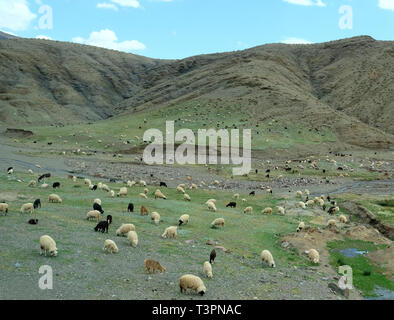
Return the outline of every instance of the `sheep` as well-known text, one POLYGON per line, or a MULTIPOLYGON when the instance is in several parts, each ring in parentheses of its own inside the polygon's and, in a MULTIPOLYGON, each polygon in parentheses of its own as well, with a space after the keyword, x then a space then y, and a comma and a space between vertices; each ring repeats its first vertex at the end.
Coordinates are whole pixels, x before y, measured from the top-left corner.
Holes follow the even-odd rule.
POLYGON ((215 204, 213 202, 209 202, 208 201, 207 206, 210 211, 214 211, 215 213, 217 210, 215 204))
POLYGON ((303 209, 306 209, 306 204, 304 202, 300 201, 299 203, 298 201, 298 206, 303 209))
POLYGON ((180 188, 185 189, 186 187, 186 185, 184 184, 180 184, 176 187, 182 187, 180 188))
POLYGON ((144 180, 140 180, 139 183, 140 186, 142 187, 146 187, 147 184, 146 183, 144 180))
POLYGON ((270 251, 268 250, 264 250, 261 252, 261 256, 262 262, 268 264, 268 266, 269 266, 273 268, 275 267, 275 263, 272 255, 270 251))
POLYGON ((165 195, 158 189, 157 189, 154 194, 155 199, 159 198, 161 199, 165 199, 165 200, 167 199, 165 195))
POLYGON ((330 219, 327 224, 328 227, 332 227, 336 226, 336 220, 332 219, 330 219))
POLYGON ((347 223, 347 219, 346 216, 342 215, 340 215, 339 218, 339 222, 342 223, 346 224, 347 223))
POLYGON ((146 207, 145 206, 141 206, 140 210, 140 214, 143 215, 148 215, 149 213, 146 207))
POLYGON ((268 193, 272 194, 272 192, 273 194, 272 189, 268 188, 266 189, 266 193, 268 193))
POLYGON ((151 217, 151 221, 152 221, 157 225, 159 224, 160 220, 160 214, 156 212, 152 212, 151 217))
POLYGON ((25 203, 27 204, 23 204, 20 210, 21 213, 24 213, 28 211, 32 214, 34 211, 34 207, 33 203, 25 203))
POLYGON ((139 197, 141 198, 148 199, 148 198, 145 193, 139 193, 139 197))
POLYGON ((92 219, 96 219, 97 223, 99 221, 100 217, 100 212, 96 210, 92 210, 87 213, 86 218, 88 220, 92 219))
POLYGON ((185 294, 188 288, 189 288, 193 290, 202 296, 206 293, 206 288, 202 280, 197 276, 189 274, 187 274, 180 277, 179 282, 180 291, 181 293, 185 292, 185 294))
POLYGON ((96 198, 93 202, 93 205, 95 203, 101 206, 102 204, 101 200, 97 198, 97 200, 96 198))
POLYGON ((252 214, 253 210, 253 207, 249 206, 250 207, 246 207, 243 212, 245 214, 252 214))
POLYGON ((34 209, 37 209, 39 206, 41 209, 41 203, 40 199, 36 199, 33 204, 34 209))
POLYGON ((302 231, 305 227, 305 223, 304 222, 300 222, 296 230, 296 232, 298 232, 302 231))
POLYGON ((149 259, 150 260, 144 260, 145 267, 146 271, 146 273, 150 273, 151 269, 155 274, 157 271, 161 271, 162 273, 166 272, 166 268, 162 266, 161 265, 158 261, 153 260, 149 259))
POLYGON ((190 220, 190 216, 187 214, 185 214, 181 216, 178 221, 179 221, 179 225, 180 227, 183 223, 184 225, 188 224, 189 220, 190 220))
POLYGON ((186 178, 189 182, 190 180, 191 182, 192 178, 191 176, 187 176, 186 178))
POLYGON ((90 179, 86 178, 84 180, 84 184, 87 185, 92 185, 92 183, 90 179))
POLYGON ((319 205, 319 206, 323 208, 323 207, 325 204, 324 200, 320 198, 318 198, 317 202, 319 205))
POLYGON ((126 187, 121 187, 119 193, 116 195, 119 197, 123 196, 127 196, 127 193, 128 191, 126 187))
POLYGON ((103 183, 101 182, 100 181, 97 185, 98 189, 102 189, 103 183))
POLYGON ((8 175, 13 174, 14 170, 13 171, 13 167, 9 167, 7 170, 7 173, 10 174, 8 175))
POLYGON ((53 186, 54 189, 60 188, 60 183, 58 182, 54 182, 52 186, 53 186))
POLYGON ((285 214, 285 209, 282 207, 280 206, 276 207, 278 208, 278 213, 279 213, 283 215, 285 214))
POLYGON ((104 211, 101 206, 102 205, 97 204, 99 203, 94 203, 93 206, 93 210, 99 211, 102 215, 104 212, 104 211))
POLYGON ((269 207, 266 208, 262 210, 262 214, 267 214, 272 215, 273 209, 269 207))
POLYGON ((314 249, 310 249, 308 253, 309 260, 310 259, 314 264, 318 264, 319 262, 319 257, 320 259, 318 251, 314 249))
POLYGON ((40 255, 42 255, 44 253, 46 257, 47 252, 52 256, 57 256, 57 252, 56 243, 51 237, 47 235, 44 235, 40 237, 40 255))
POLYGON ((75 176, 73 176, 72 179, 73 182, 77 182, 77 177, 75 176))
POLYGON ((51 176, 51 174, 49 173, 47 173, 42 175, 38 178, 38 182, 39 182, 43 179, 46 178, 50 178, 51 176))
POLYGON ((306 206, 310 207, 308 206, 312 207, 315 203, 314 200, 309 200, 306 202, 306 206))
POLYGON ((118 236, 123 236, 127 234, 127 233, 131 231, 135 231, 135 227, 134 224, 123 224, 117 229, 116 234, 118 236))
POLYGON ((216 253, 215 249, 213 249, 210 254, 210 261, 208 261, 212 264, 213 264, 216 257, 216 253))
POLYGON ((138 244, 138 236, 136 232, 134 231, 129 231, 127 234, 127 238, 131 246, 135 248, 138 244))
POLYGON ((190 187, 190 189, 198 189, 198 186, 196 184, 192 183, 190 187))
POLYGON ((45 189, 49 188, 49 184, 44 183, 44 184, 41 185, 42 190, 43 189, 45 189))
POLYGON ((0 212, 4 212, 5 214, 6 216, 7 214, 9 209, 9 205, 6 203, 0 203, 0 212))
POLYGON ((109 225, 108 221, 100 221, 96 226, 94 229, 95 232, 100 231, 103 233, 105 232, 108 233, 108 229, 109 225))
POLYGON ((310 191, 307 189, 305 189, 304 192, 308 197, 310 195, 310 191))
POLYGON ((28 185, 28 187, 35 187, 36 185, 36 181, 35 180, 31 180, 28 185))
POLYGON ((55 194, 51 194, 48 199, 49 202, 52 203, 62 203, 62 199, 57 195, 55 194))
POLYGON ((215 180, 214 183, 215 185, 219 185, 221 183, 217 180, 215 180))
POLYGON ((118 248, 116 244, 113 240, 107 239, 106 241, 105 239, 103 250, 104 250, 110 253, 117 253, 119 252, 118 248))
POLYGON ((184 194, 185 192, 185 190, 180 186, 179 185, 176 189, 177 192, 182 193, 184 194))
POLYGON ((27 222, 32 225, 37 225, 38 223, 38 219, 31 219, 27 222))
POLYGON ((127 211, 130 212, 134 212, 134 204, 133 203, 129 203, 128 206, 127 211))
POLYGON ((115 196, 115 192, 112 190, 110 190, 110 195, 113 199, 115 196))
POLYGON ((108 225, 112 224, 112 215, 107 215, 106 220, 108 223, 108 225))
POLYGON ((107 192, 110 192, 110 188, 105 184, 103 184, 101 189, 107 192))
POLYGON ((244 198, 240 201, 244 202, 247 202, 247 199, 244 198))
POLYGON ((225 223, 225 222, 224 218, 219 218, 215 219, 211 224, 212 229, 213 228, 217 228, 219 226, 224 227, 225 223))
POLYGON ((143 192, 145 193, 143 194, 148 194, 149 190, 148 188, 144 188, 143 192))
POLYGON ((239 194, 237 193, 233 195, 234 199, 238 199, 239 198, 239 194))
POLYGON ((168 187, 166 183, 164 182, 160 182, 159 186, 162 187, 168 187))
POLYGON ((226 207, 235 208, 236 208, 236 202, 229 202, 226 206, 226 207))
POLYGON ((207 200, 208 201, 204 204, 208 204, 208 202, 212 202, 212 203, 216 204, 216 199, 211 199, 207 200))
POLYGON ((164 232, 161 236, 163 238, 177 238, 177 228, 179 227, 175 226, 171 226, 167 228, 166 228, 164 232))
POLYGON ((184 200, 189 201, 191 201, 191 197, 187 194, 185 192, 184 196, 184 200))
POLYGON ((211 278, 213 277, 212 271, 212 267, 210 263, 211 262, 205 261, 203 265, 203 271, 206 276, 206 277, 211 278))
POLYGON ((296 192, 296 197, 297 197, 301 198, 302 196, 302 190, 301 192, 300 190, 296 192))
POLYGON ((128 188, 129 187, 133 187, 136 183, 137 182, 128 180, 126 184, 128 188))

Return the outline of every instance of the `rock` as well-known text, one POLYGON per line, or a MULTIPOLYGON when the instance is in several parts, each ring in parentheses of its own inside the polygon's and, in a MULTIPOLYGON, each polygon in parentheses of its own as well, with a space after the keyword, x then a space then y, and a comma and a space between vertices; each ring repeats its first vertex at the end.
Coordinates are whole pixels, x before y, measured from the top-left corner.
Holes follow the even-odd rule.
POLYGON ((283 243, 282 241, 281 247, 283 248, 287 248, 289 246, 289 242, 285 241, 283 243))
POLYGON ((337 284, 331 282, 328 286, 335 294, 339 294, 345 297, 346 297, 346 290, 339 288, 337 284))

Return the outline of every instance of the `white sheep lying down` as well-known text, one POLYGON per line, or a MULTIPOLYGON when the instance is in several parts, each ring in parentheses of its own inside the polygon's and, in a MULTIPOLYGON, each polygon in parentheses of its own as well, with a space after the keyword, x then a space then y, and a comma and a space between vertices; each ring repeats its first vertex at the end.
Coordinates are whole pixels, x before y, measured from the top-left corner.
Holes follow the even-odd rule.
POLYGON ((47 252, 52 256, 57 256, 57 252, 56 243, 51 237, 47 235, 44 235, 40 237, 40 255, 42 255, 44 253, 46 257, 47 252))

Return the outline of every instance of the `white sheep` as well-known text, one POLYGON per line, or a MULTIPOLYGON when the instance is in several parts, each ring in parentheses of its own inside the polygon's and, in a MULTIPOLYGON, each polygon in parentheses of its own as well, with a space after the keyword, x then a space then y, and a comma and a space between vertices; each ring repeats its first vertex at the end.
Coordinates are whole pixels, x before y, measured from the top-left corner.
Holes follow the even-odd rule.
POLYGON ((232 196, 236 199, 240 198, 239 197, 239 194, 237 193, 232 196))
POLYGON ((180 292, 182 293, 186 293, 187 289, 191 289, 202 296, 206 293, 206 288, 202 280, 197 276, 189 274, 187 274, 180 277, 179 282, 180 292))
POLYGON ((191 201, 191 197, 187 194, 185 192, 184 196, 184 200, 189 201, 191 201))
POLYGON ((36 185, 36 181, 35 180, 31 180, 28 185, 28 187, 35 187, 36 185))
POLYGON ((87 185, 91 185, 92 183, 90 179, 86 178, 84 180, 84 184, 87 185))
POLYGON ((148 199, 147 195, 144 193, 139 193, 139 197, 141 198, 148 199))
POLYGON ((327 224, 329 228, 330 227, 336 226, 336 220, 334 219, 330 219, 327 224))
POLYGON ((128 191, 126 187, 121 187, 119 193, 117 195, 118 197, 123 196, 127 196, 127 193, 128 191))
POLYGON ((110 190, 110 195, 113 199, 115 197, 115 193, 114 190, 110 190))
POLYGON ((224 227, 225 223, 225 219, 223 218, 219 218, 215 219, 211 224, 211 227, 215 228, 219 226, 224 227))
POLYGON ((252 214, 253 210, 253 207, 249 206, 247 207, 243 210, 244 215, 245 214, 252 214))
POLYGON ((298 232, 302 231, 305 227, 305 223, 304 222, 300 222, 296 230, 296 232, 298 232))
POLYGON ((136 232, 134 231, 129 231, 127 234, 127 238, 131 246, 136 247, 138 244, 138 236, 136 232))
POLYGON ((212 203, 216 204, 216 199, 210 199, 208 200, 207 200, 205 204, 208 204, 208 202, 212 202, 212 203))
POLYGON ((143 194, 148 194, 149 190, 148 188, 144 188, 143 192, 145 193, 143 194))
POLYGON ((311 261, 316 264, 319 263, 319 257, 320 259, 318 251, 314 249, 310 249, 308 253, 308 256, 311 261))
POLYGON ((208 201, 207 206, 210 211, 214 211, 215 213, 217 210, 215 204, 213 202, 209 202, 208 201))
POLYGON ((342 223, 346 224, 347 223, 347 219, 346 216, 342 215, 340 215, 339 218, 339 222, 342 223))
POLYGON ((118 248, 116 244, 113 240, 107 239, 106 241, 105 239, 103 250, 108 251, 110 253, 118 253, 118 248))
POLYGON ((100 212, 96 210, 92 210, 87 213, 86 218, 88 220, 92 219, 96 219, 96 221, 99 221, 101 213, 100 212))
POLYGON ((312 207, 313 207, 315 203, 314 200, 308 200, 305 204, 307 205, 305 206, 312 207))
POLYGON ((141 187, 145 187, 147 185, 145 181, 144 180, 140 180, 139 183, 141 187))
POLYGON ((93 205, 95 203, 101 206, 102 204, 101 200, 97 198, 97 200, 96 198, 93 202, 93 205))
POLYGON ((42 190, 43 189, 45 189, 49 188, 49 184, 45 183, 41 185, 42 190))
POLYGON ((264 264, 265 262, 269 266, 274 268, 275 267, 275 263, 272 255, 270 251, 268 250, 263 250, 261 253, 261 258, 264 264))
POLYGON ((308 197, 310 195, 310 191, 307 189, 305 189, 304 192, 308 197))
POLYGON ((302 191, 298 190, 296 193, 296 197, 302 197, 302 191))
POLYGON ((179 227, 175 226, 169 226, 171 227, 166 228, 164 232, 161 237, 164 238, 177 238, 177 228, 179 227))
POLYGON ((179 221, 179 226, 188 224, 189 220, 190 220, 190 216, 188 214, 184 214, 179 218, 178 223, 179 221))
POLYGON ((0 212, 4 212, 5 214, 6 216, 7 214, 9 209, 9 205, 6 203, 0 203, 0 212))
POLYGON ((282 214, 283 216, 285 214, 285 210, 284 207, 279 206, 277 207, 278 209, 278 213, 282 214))
POLYGON ((23 204, 20 210, 21 213, 30 212, 32 214, 34 212, 34 208, 33 203, 26 203, 24 204, 23 204))
POLYGON ((110 188, 107 186, 109 185, 103 184, 101 189, 107 192, 110 192, 110 188))
POLYGON ((203 265, 203 271, 206 276, 206 277, 211 278, 213 277, 212 268, 212 267, 209 261, 205 261, 203 265))
POLYGON ((184 188, 183 188, 180 186, 179 185, 176 189, 177 192, 182 193, 184 194, 185 192, 184 188))
POLYGON ((135 231, 135 227, 134 224, 123 224, 117 229, 116 234, 118 236, 125 236, 128 232, 133 231, 135 231))
POLYGON ((165 195, 158 189, 157 189, 154 194, 155 199, 159 198, 162 199, 167 199, 165 195))
POLYGON ((272 215, 273 210, 271 209, 273 208, 268 207, 262 210, 262 214, 267 214, 272 215))
POLYGON ((153 221, 157 226, 160 222, 160 214, 156 212, 152 212, 151 217, 151 221, 153 221))
POLYGON ((46 257, 47 252, 52 256, 57 256, 57 252, 56 243, 51 237, 47 235, 44 235, 40 237, 40 255, 42 255, 44 253, 46 257))
POLYGON ((298 201, 298 206, 303 209, 306 209, 306 204, 304 202, 300 201, 299 203, 298 201))
POLYGON ((62 203, 62 199, 57 195, 55 194, 51 194, 48 199, 49 202, 52 203, 62 203))
POLYGON ((192 183, 190 187, 190 189, 198 189, 198 186, 194 183, 192 183))

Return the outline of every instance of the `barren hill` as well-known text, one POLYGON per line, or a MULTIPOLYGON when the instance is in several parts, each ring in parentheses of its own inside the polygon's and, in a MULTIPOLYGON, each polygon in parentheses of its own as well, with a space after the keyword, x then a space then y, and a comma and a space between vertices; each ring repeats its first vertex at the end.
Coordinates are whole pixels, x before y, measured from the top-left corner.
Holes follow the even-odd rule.
POLYGON ((342 140, 351 144, 373 147, 385 147, 393 143, 394 125, 394 42, 377 41, 370 37, 365 36, 318 44, 302 45, 271 44, 235 52, 196 56, 181 60, 156 60, 110 50, 68 43, 40 40, 15 39, 0 41, 0 119, 7 123, 47 124, 70 123, 96 120, 165 108, 191 102, 198 106, 201 101, 211 101, 211 107, 230 103, 239 105, 239 110, 248 115, 251 123, 256 123, 273 118, 302 123, 318 128, 329 128, 342 140))

